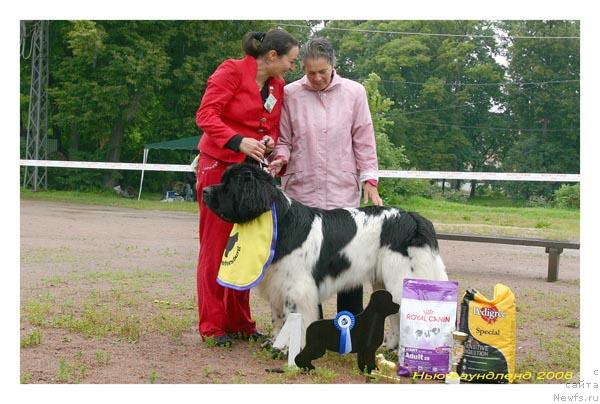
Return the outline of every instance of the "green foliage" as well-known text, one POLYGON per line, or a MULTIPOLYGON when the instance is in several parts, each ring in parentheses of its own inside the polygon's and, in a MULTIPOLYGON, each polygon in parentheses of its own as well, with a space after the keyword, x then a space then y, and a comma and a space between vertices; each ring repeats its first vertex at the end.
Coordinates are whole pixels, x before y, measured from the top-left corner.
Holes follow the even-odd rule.
MULTIPOLYGON (((404 153, 404 147, 392 144, 388 136, 388 129, 394 124, 387 116, 390 109, 394 103, 390 99, 383 96, 379 90, 381 79, 376 73, 371 73, 363 83, 367 93, 368 101, 374 128, 377 148, 378 163, 380 169, 392 169, 397 170, 409 163, 404 153)), ((381 197, 385 200, 389 200, 394 194, 405 194, 413 192, 419 192, 412 188, 413 183, 402 180, 387 180, 380 183, 379 190, 381 197)))
POLYGON ((491 23, 484 21, 333 21, 326 24, 322 34, 331 38, 341 55, 340 70, 349 77, 364 77, 373 72, 384 78, 383 94, 393 102, 388 115, 394 124, 388 131, 390 141, 396 146, 404 145, 407 158, 416 169, 439 170, 482 170, 501 158, 510 138, 489 130, 482 130, 477 127, 494 126, 504 126, 497 115, 489 112, 493 105, 503 101, 499 86, 469 86, 464 83, 497 82, 502 80, 504 68, 494 60, 494 55, 500 52, 496 43, 490 38, 446 37, 387 34, 383 32, 353 32, 328 30, 329 27, 380 31, 417 32, 493 35, 491 23))
POLYGON ((94 64, 96 61, 99 53, 103 51, 105 46, 104 41, 107 35, 105 31, 93 21, 83 20, 73 21, 73 25, 72 30, 67 33, 67 42, 75 57, 80 58, 82 62, 94 64))
POLYGON ((526 201, 526 206, 531 207, 549 207, 550 205, 550 201, 546 199, 543 195, 533 195, 526 201))
MULTIPOLYGON (((319 21, 288 21, 302 27, 285 27, 303 43, 312 29, 331 40, 338 56, 337 71, 343 76, 365 83, 368 92, 381 168, 397 170, 407 166, 419 170, 533 172, 579 173, 579 39, 530 40, 516 36, 579 36, 579 21, 381 20, 327 20, 323 24, 319 21), (396 32, 447 33, 455 36, 401 35, 396 32), (510 39, 497 41, 499 29, 510 39), (506 66, 498 55, 509 61, 506 66)), ((243 57, 240 45, 244 32, 276 27, 275 21, 165 21, 57 20, 50 24, 49 136, 58 141, 59 149, 55 157, 75 160, 141 162, 144 144, 198 134, 194 116, 210 75, 224 59, 243 57)), ((51 189, 97 189, 118 184, 138 188, 140 173, 133 171, 65 170, 54 169, 47 175, 51 189)), ((550 183, 515 182, 500 184, 514 200, 524 201, 539 194, 550 200, 559 185, 550 183)), ((20 113, 20 136, 26 134, 31 60, 21 58, 20 113)), ((182 180, 182 173, 147 172, 144 186, 148 191, 164 192, 172 181, 182 180)), ((194 156, 178 151, 157 151, 150 156, 152 163, 188 164, 194 156)), ((382 193, 428 193, 427 186, 413 182, 396 182, 382 193)), ((303 76, 300 68, 286 77, 289 82, 303 76)))
POLYGON ((379 185, 379 192, 385 205, 402 206, 404 200, 411 196, 415 196, 428 198, 432 198, 439 193, 438 192, 436 185, 427 180, 406 179, 386 178, 381 178, 379 185))
POLYGON ((446 189, 443 194, 440 194, 440 197, 448 201, 453 202, 462 203, 466 203, 468 199, 466 194, 462 191, 454 189, 446 189))
MULTIPOLYGON (((507 112, 511 118, 511 127, 534 129, 530 131, 520 131, 503 164, 505 171, 521 172, 578 173, 580 168, 579 113, 580 108, 579 87, 580 70, 579 39, 546 40, 518 39, 508 49, 509 73, 514 82, 564 81, 560 83, 524 86, 513 84, 507 86, 507 112)), ((500 24, 510 35, 534 36, 579 36, 579 21, 511 21, 500 24)), ((507 185, 508 193, 514 197, 526 199, 533 195, 542 195, 549 200, 559 184, 515 182, 507 185)))
POLYGON ((385 98, 380 92, 378 88, 381 78, 375 73, 371 73, 363 84, 366 90, 376 138, 378 160, 380 169, 398 169, 408 163, 408 160, 404 154, 404 146, 394 146, 390 141, 387 134, 387 129, 394 123, 386 117, 387 113, 394 103, 389 98, 385 98))
MULTIPOLYGON (((199 134, 194 118, 208 78, 224 59, 242 57, 241 40, 245 32, 259 30, 265 31, 276 26, 273 21, 145 21, 77 20, 73 21, 53 21, 50 25, 50 43, 49 120, 50 136, 58 140, 60 156, 69 160, 141 162, 144 144, 199 134)), ((49 177, 50 188, 67 189, 97 189, 102 186, 110 188, 116 184, 138 187, 140 173, 133 171, 110 172, 94 170, 72 171, 53 172, 49 177)), ((21 59, 21 133, 26 132, 30 71, 30 60, 21 59)), ((147 173, 146 190, 163 192, 173 180, 182 180, 182 175, 177 173, 147 173)), ((194 156, 182 152, 160 151, 151 156, 155 163, 189 164, 194 156)), ((305 40, 308 33, 305 29, 291 29, 298 39, 305 40)), ((306 26, 316 25, 314 21, 306 26)))
POLYGON ((569 185, 563 184, 559 189, 554 192, 554 206, 561 208, 570 208, 579 209, 580 205, 580 184, 573 185, 569 185))

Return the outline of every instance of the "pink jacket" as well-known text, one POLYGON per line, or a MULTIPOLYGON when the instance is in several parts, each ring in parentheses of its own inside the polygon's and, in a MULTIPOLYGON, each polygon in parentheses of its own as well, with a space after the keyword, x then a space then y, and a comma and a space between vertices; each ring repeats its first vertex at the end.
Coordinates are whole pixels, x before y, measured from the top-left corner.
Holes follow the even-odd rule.
POLYGON ((327 209, 360 206, 361 183, 369 179, 378 180, 378 164, 373 126, 364 87, 359 83, 341 77, 336 73, 327 89, 318 92, 312 88, 306 76, 284 87, 285 98, 281 115, 279 139, 271 158, 272 160, 282 157, 288 162, 282 177, 282 189, 291 197, 309 206, 327 209))

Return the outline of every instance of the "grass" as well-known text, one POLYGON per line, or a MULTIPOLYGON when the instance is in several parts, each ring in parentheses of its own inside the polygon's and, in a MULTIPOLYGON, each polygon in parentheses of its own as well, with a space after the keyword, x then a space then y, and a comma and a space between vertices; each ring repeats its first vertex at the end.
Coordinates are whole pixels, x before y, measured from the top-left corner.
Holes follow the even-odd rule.
POLYGON ((112 353, 99 350, 95 352, 95 363, 99 366, 104 366, 111 362, 112 357, 112 353))
POLYGON ((89 373, 90 368, 83 360, 83 353, 81 352, 76 353, 73 362, 66 361, 64 358, 60 358, 58 366, 57 374, 57 378, 59 382, 64 383, 81 383, 89 373))
POLYGON ((41 326, 46 324, 46 319, 49 314, 52 310, 51 308, 54 303, 54 298, 48 294, 40 295, 34 300, 29 301, 24 304, 21 310, 21 315, 28 319, 29 323, 34 326, 41 326))
POLYGON ((120 340, 131 342, 136 342, 145 331, 143 328, 143 323, 139 316, 122 312, 118 312, 107 307, 96 308, 84 303, 83 312, 79 314, 73 313, 58 313, 51 321, 52 326, 74 332, 79 333, 88 338, 97 337, 104 337, 110 335, 115 335, 120 340))
POLYGON ((579 210, 548 208, 535 208, 515 206, 487 206, 475 202, 466 204, 416 197, 409 197, 402 200, 399 204, 404 210, 417 211, 434 222, 438 231, 443 232, 471 233, 491 235, 496 235, 564 240, 578 240, 580 233, 580 214, 579 210))
POLYGON ((172 277, 172 273, 164 271, 155 271, 135 270, 131 271, 116 270, 112 271, 102 271, 78 272, 74 272, 61 276, 57 275, 41 278, 46 285, 51 285, 67 284, 80 281, 88 283, 94 283, 106 281, 114 285, 118 285, 129 284, 130 286, 138 286, 151 284, 157 281, 161 281, 172 277))
MULTIPOLYGON (((29 332, 21 340, 22 350, 48 343, 50 336, 44 330, 54 327, 70 332, 58 344, 68 344, 73 340, 70 335, 77 334, 90 338, 135 343, 149 333, 169 336, 175 342, 185 333, 196 332, 197 306, 194 286, 177 277, 178 272, 189 271, 189 266, 179 266, 186 253, 166 246, 150 249, 136 246, 134 242, 120 243, 114 242, 115 254, 127 257, 144 255, 174 258, 174 266, 169 269, 122 268, 100 267, 100 271, 88 272, 83 268, 61 275, 48 274, 38 286, 30 288, 32 296, 23 298, 21 308, 22 325, 29 332)), ((519 354, 516 372, 535 371, 579 371, 579 294, 564 294, 558 301, 554 290, 546 288, 511 286, 518 299, 518 341, 525 339, 541 351, 540 355, 519 354), (527 324, 549 324, 548 329, 526 329, 527 324)), ((420 198, 409 198, 398 204, 406 209, 418 211, 434 221, 439 231, 478 232, 482 234, 496 234, 504 232, 518 236, 529 235, 542 238, 575 239, 579 238, 579 211, 513 206, 505 202, 461 204, 420 198)), ((290 383, 301 382, 318 383, 361 382, 355 355, 340 356, 329 351, 325 356, 315 361, 316 371, 305 373, 296 368, 284 368, 284 373, 266 373, 263 383, 290 383)), ((50 200, 142 209, 197 212, 196 203, 164 203, 147 199, 140 202, 105 194, 94 195, 74 193, 22 191, 23 199, 50 200)), ((56 367, 56 380, 65 383, 79 383, 89 376, 90 370, 116 362, 110 352, 92 349, 69 357, 61 357, 56 367)), ((74 268, 81 258, 78 251, 60 247, 21 250, 22 264, 65 263, 74 268)), ((240 372, 224 375, 207 367, 197 373, 213 383, 245 383, 253 375, 240 372)), ((249 345, 257 362, 270 362, 265 367, 281 366, 281 361, 272 361, 269 352, 256 345, 249 345)), ((270 312, 253 314, 259 330, 269 332, 271 328, 270 312)), ((151 368, 143 372, 149 383, 159 383, 159 375, 151 368)), ((21 372, 21 383, 35 382, 38 372, 21 372)), ((561 281, 578 289, 579 280, 561 281)), ((230 349, 215 348, 215 352, 232 353, 230 349)))
MULTIPOLYGON (((539 347, 539 353, 535 356, 528 353, 522 360, 517 361, 517 373, 532 372, 570 372, 574 373, 579 370, 580 360, 579 324, 580 303, 578 294, 565 294, 560 301, 556 301, 556 297, 552 290, 542 291, 533 288, 521 289, 515 286, 514 291, 518 298, 517 305, 519 309, 517 315, 517 325, 532 324, 536 321, 542 320, 546 327, 539 329, 532 329, 524 327, 517 330, 517 341, 520 333, 527 333, 528 339, 539 347), (519 301, 527 301, 526 305, 519 305, 519 301), (554 304, 547 303, 554 300, 554 304)), ((532 380, 530 382, 548 382, 549 380, 532 380)))
POLYGON ((338 373, 334 370, 324 366, 317 367, 313 370, 306 372, 294 366, 293 367, 283 366, 283 373, 273 373, 262 381, 263 383, 268 384, 293 383, 298 380, 300 380, 302 376, 307 376, 311 383, 318 384, 327 384, 334 383, 338 373))
POLYGON ((202 374, 205 378, 209 379, 211 383, 216 384, 220 384, 224 383, 223 378, 222 380, 223 375, 222 373, 216 370, 211 369, 211 368, 207 366, 202 368, 202 374))
POLYGON ((32 249, 26 249, 21 252, 21 262, 26 264, 37 263, 60 263, 73 262, 77 259, 75 254, 68 246, 59 246, 61 247, 51 248, 43 247, 32 249))
POLYGON ((40 331, 36 329, 35 328, 32 332, 25 337, 20 339, 20 347, 23 348, 31 347, 40 345, 42 341, 42 335, 40 331))
POLYGON ((179 315, 175 315, 166 310, 161 310, 151 317, 150 323, 150 327, 158 332, 162 335, 169 335, 173 338, 181 337, 182 334, 193 327, 195 323, 195 316, 187 313, 180 313, 179 315))
POLYGON ((94 352, 94 360, 89 359, 84 352, 80 351, 76 352, 71 360, 68 360, 63 357, 59 358, 56 374, 57 381, 61 383, 79 383, 83 382, 93 369, 106 366, 112 361, 112 353, 104 351, 98 350, 94 352))
POLYGON ((148 379, 149 383, 151 384, 155 384, 158 379, 158 375, 156 371, 153 371, 149 374, 148 379))
MULTIPOLYGON (((417 211, 430 219, 436 224, 438 231, 506 236, 515 236, 563 240, 579 240, 579 210, 572 209, 538 208, 525 207, 506 198, 476 198, 466 204, 412 196, 398 199, 398 203, 392 203, 406 210, 417 211)), ((21 188, 21 199, 85 204, 138 209, 198 213, 197 203, 186 202, 170 203, 160 202, 160 194, 145 194, 141 200, 123 198, 108 192, 44 191, 34 192, 21 188)), ((165 256, 172 256, 178 252, 166 249, 161 252, 165 256)))
MULTIPOLYGON (((154 299, 154 294, 141 290, 156 282, 160 282, 170 279, 160 274, 154 276, 138 277, 135 272, 132 276, 140 282, 139 289, 121 282, 119 287, 117 282, 109 290, 88 289, 85 293, 57 298, 50 294, 40 295, 24 302, 21 312, 22 317, 35 327, 48 326, 63 329, 80 334, 87 338, 100 338, 114 336, 121 341, 137 342, 142 335, 153 332, 169 336, 173 339, 179 339, 184 332, 192 329, 197 320, 197 305, 194 296, 186 297, 179 294, 180 302, 154 299), (61 300, 61 304, 53 304, 57 300, 61 300)), ((22 346, 32 346, 38 337, 34 334, 21 341, 22 346)), ((77 277, 80 282, 86 280, 86 277, 77 277)), ((104 280, 114 280, 111 276, 104 280)), ((73 284, 72 288, 81 286, 73 284)), ((71 279, 67 282, 77 282, 71 279)))
POLYGON ((233 377, 228 381, 228 383, 233 384, 243 384, 247 383, 246 378, 247 374, 244 372, 240 370, 236 370, 233 377))
POLYGON ((143 193, 141 198, 138 202, 137 198, 123 198, 115 193, 107 192, 93 192, 61 191, 51 190, 34 192, 29 189, 21 188, 21 198, 24 199, 60 202, 76 203, 88 205, 99 205, 113 207, 153 210, 171 211, 194 212, 198 212, 198 205, 194 202, 176 202, 170 203, 160 202, 162 195, 149 193, 143 193))
POLYGON ((26 384, 30 383, 32 376, 31 372, 23 372, 20 376, 20 384, 26 384))

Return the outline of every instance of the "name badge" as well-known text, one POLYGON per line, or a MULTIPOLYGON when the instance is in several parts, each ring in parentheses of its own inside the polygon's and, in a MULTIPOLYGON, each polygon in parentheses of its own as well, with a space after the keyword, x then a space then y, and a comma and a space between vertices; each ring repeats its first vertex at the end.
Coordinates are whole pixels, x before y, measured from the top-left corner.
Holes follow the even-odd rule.
POLYGON ((264 104, 264 108, 270 113, 273 109, 277 101, 277 99, 272 95, 274 94, 270 94, 267 98, 264 104))

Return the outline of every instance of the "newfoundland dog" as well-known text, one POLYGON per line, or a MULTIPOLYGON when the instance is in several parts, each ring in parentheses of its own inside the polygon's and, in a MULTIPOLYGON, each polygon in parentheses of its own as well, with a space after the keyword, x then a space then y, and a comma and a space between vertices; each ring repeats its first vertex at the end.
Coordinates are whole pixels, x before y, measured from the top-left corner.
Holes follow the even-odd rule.
MULTIPOLYGON (((431 222, 418 214, 391 207, 372 206, 326 210, 308 207, 290 198, 280 189, 272 176, 255 165, 239 164, 226 169, 221 184, 206 187, 201 191, 205 204, 223 220, 233 223, 247 222, 270 210, 274 202, 277 219, 277 238, 273 260, 258 288, 260 293, 271 303, 273 335, 277 336, 288 314, 294 312, 302 314, 302 347, 305 343, 306 327, 318 319, 318 305, 340 291, 370 282, 374 289, 386 289, 391 293, 394 302, 401 304, 404 277, 437 280, 448 280, 443 262, 439 255, 435 230, 431 222)), ((399 340, 399 314, 391 316, 391 331, 386 337, 386 347, 396 350, 399 340)))

